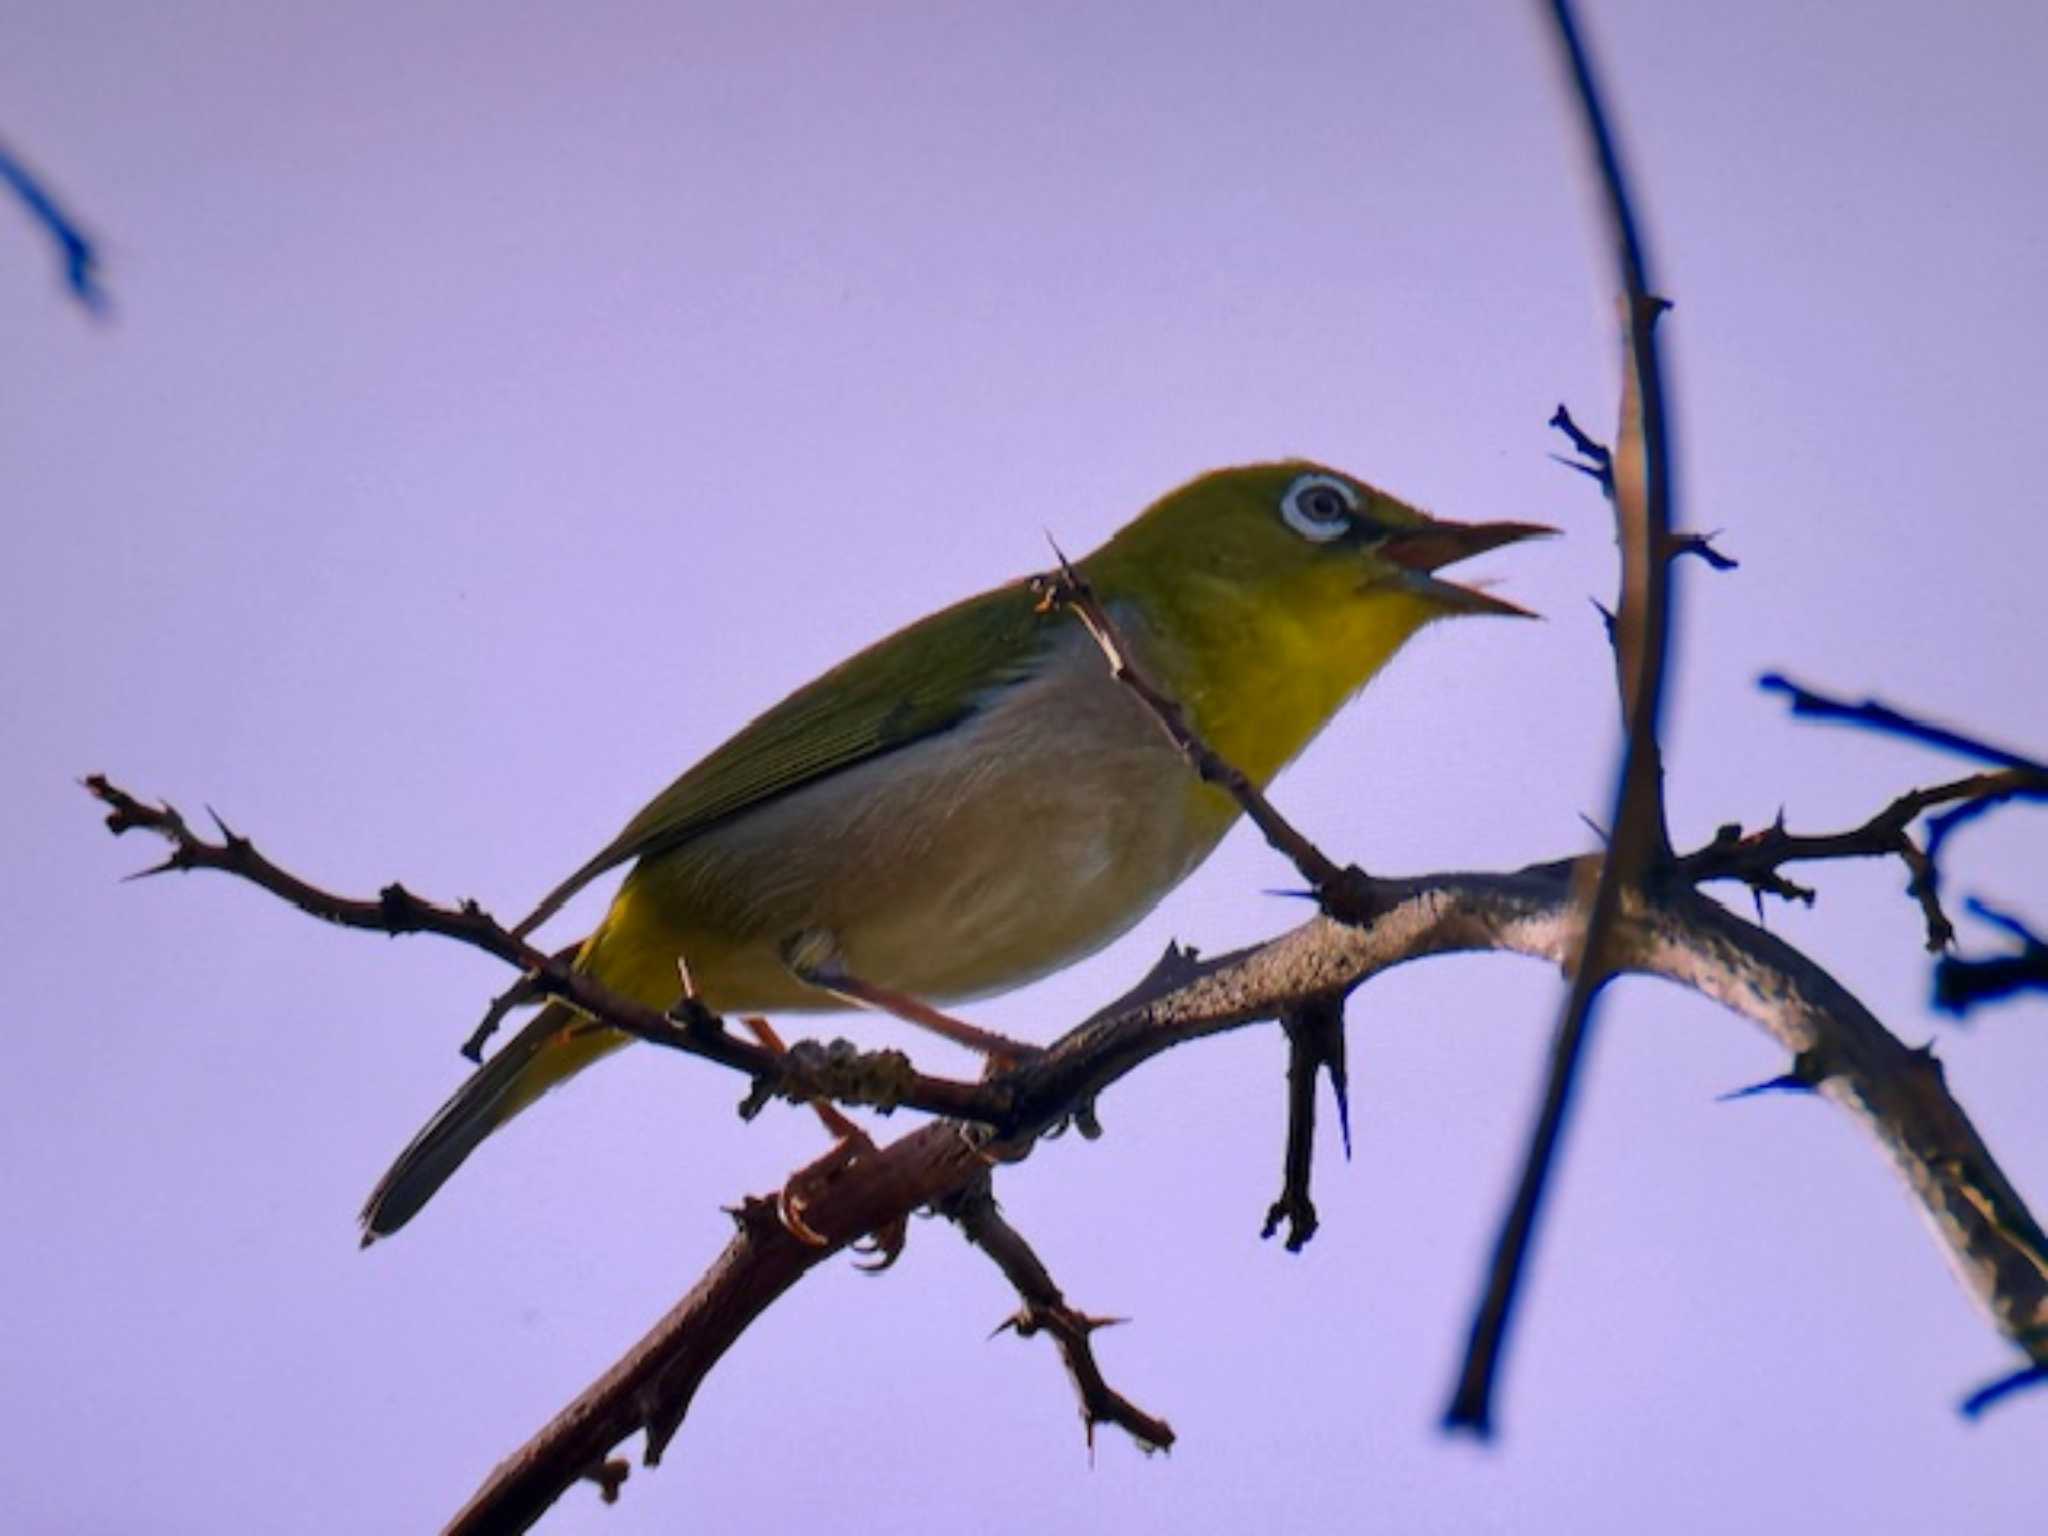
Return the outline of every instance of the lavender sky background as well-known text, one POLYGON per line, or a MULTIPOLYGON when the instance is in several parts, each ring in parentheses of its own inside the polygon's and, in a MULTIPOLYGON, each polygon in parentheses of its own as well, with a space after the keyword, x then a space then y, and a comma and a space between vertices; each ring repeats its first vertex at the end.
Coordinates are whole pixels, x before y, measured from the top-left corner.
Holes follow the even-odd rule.
MULTIPOLYGON (((1320 456, 1450 516, 1550 520, 1569 537, 1484 562, 1548 624, 1462 623, 1426 635, 1281 783, 1281 803, 1334 850, 1384 872, 1515 864, 1581 849, 1610 792, 1612 672, 1588 598, 1614 586, 1604 507, 1547 457, 1552 406, 1611 422, 1616 378, 1605 267, 1550 51, 1529 7, 1483 3, 1222 7, 456 6, 0 4, 0 128, 103 238, 116 317, 95 325, 54 289, 42 236, 0 207, 0 439, 9 557, 0 564, 0 925, 11 961, 0 1185, 10 1256, 0 1326, 0 1524, 27 1532, 426 1530, 688 1286, 730 1230, 719 1209, 820 1149, 807 1115, 737 1123, 730 1077, 640 1048, 577 1081, 492 1142, 398 1240, 358 1254, 352 1215, 386 1162, 463 1075, 457 1045, 504 974, 466 950, 329 931, 223 878, 118 884, 155 850, 107 839, 74 779, 88 770, 227 818, 295 870, 354 891, 389 882, 519 912, 683 766, 830 661, 933 606, 1095 543, 1160 491, 1217 463, 1320 456)), ((885 1280, 834 1263, 776 1308, 713 1376, 667 1461, 608 1512, 579 1490, 546 1529, 1127 1530, 2033 1529, 2048 1395, 1966 1426, 1956 1399, 2013 1362, 1966 1302, 1875 1147, 1817 1102, 1713 1099, 1786 1063, 1742 1020, 1648 981, 1611 992, 1487 1451, 1435 1430, 1533 1100, 1561 983, 1543 966, 1496 957, 1410 966, 1353 1000, 1355 1160, 1320 1158, 1321 1234, 1298 1258, 1256 1238, 1279 1177, 1284 1049, 1264 1030, 1173 1054, 1104 1100, 1105 1142, 1050 1145, 1000 1191, 1079 1306, 1136 1318, 1101 1341, 1112 1379, 1182 1433, 1164 1460, 1107 1433, 1090 1464, 1052 1349, 984 1336, 1014 1303, 992 1268, 929 1222, 885 1280)), ((1686 522, 1722 530, 1738 574, 1686 567, 1668 756, 1681 841, 1733 819, 1838 828, 1955 766, 1904 746, 1790 721, 1752 682, 1772 666, 2048 748, 2041 613, 2048 518, 2038 459, 2048 408, 2048 8, 1788 5, 1589 5, 1631 145, 1671 317, 1686 522)), ((2048 1035, 2038 1003, 1955 1028, 1929 1015, 1919 919, 1895 866, 1822 870, 1819 907, 1769 914, 1910 1040, 1938 1039, 1951 1082, 2018 1186, 2048 1210, 2048 1035)), ((1241 833, 1124 944, 974 1018, 1043 1039, 1134 978, 1170 936, 1218 949, 1296 921, 1287 870, 1241 833)), ((1953 885, 2048 915, 2048 829, 2013 812, 1957 841, 1953 885)), ((897 1041, 889 1024, 828 1019, 825 1030, 897 1041)))

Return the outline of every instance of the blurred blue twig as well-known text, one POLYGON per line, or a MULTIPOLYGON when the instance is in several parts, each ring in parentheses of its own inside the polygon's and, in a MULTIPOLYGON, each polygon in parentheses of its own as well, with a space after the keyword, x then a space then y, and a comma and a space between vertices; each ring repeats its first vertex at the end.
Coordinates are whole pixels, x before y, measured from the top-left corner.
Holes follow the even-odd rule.
POLYGON ((2048 991, 2048 942, 2023 921, 1972 896, 1965 906, 1977 918, 2003 930, 2020 942, 2017 952, 1976 958, 1944 956, 1936 963, 1933 980, 1933 1003, 1936 1008, 1961 1017, 1977 1006, 2025 991, 2048 991))
MULTIPOLYGON (((1938 855, 1949 837, 1960 827, 2005 804, 2017 801, 2048 804, 2048 763, 1918 718, 1871 698, 1855 703, 1820 694, 1773 672, 1760 678, 1759 687, 1788 695, 1794 715, 1839 721, 1883 734, 1899 737, 2033 777, 1999 792, 1959 804, 1929 818, 1919 877, 1932 895, 1939 883, 1938 855)), ((2018 952, 1974 958, 1943 955, 1934 967, 1932 1001, 1935 1008, 1961 1017, 1980 1004, 2028 991, 2048 991, 2048 942, 2022 920, 1972 897, 1965 904, 1970 913, 2020 941, 2018 952)))
POLYGON ((94 316, 103 316, 108 312, 110 300, 99 280, 99 261, 96 246, 45 185, 2 143, 0 143, 0 176, 49 235, 57 249, 62 267, 62 281, 75 298, 94 316))
POLYGON ((1758 679, 1759 688, 1788 695, 1794 715, 1842 721, 1881 733, 1899 736, 1980 761, 2048 775, 2048 764, 1904 713, 1873 698, 1854 703, 1817 693, 1778 673, 1767 673, 1758 679))

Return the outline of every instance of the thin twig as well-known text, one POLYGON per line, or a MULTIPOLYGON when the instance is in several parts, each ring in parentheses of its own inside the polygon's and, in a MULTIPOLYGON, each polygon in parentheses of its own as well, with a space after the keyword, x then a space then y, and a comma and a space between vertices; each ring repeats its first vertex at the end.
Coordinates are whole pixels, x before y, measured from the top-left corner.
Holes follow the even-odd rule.
MULTIPOLYGON (((473 1063, 481 1063, 485 1047, 506 1018, 516 1010, 543 1000, 546 992, 539 973, 530 971, 520 976, 510 987, 492 999, 483 1017, 460 1048, 460 1054, 473 1063)), ((572 945, 556 952, 552 959, 564 968, 573 963, 579 946, 572 945)))
POLYGON ((2048 776, 2048 763, 1898 710, 1873 698, 1851 703, 1812 691, 1779 673, 1768 673, 1758 679, 1759 688, 1787 695, 1794 715, 1841 722, 1914 741, 1972 759, 2048 776))
POLYGON ((1209 748, 1192 726, 1179 702, 1145 675, 1091 586, 1056 547, 1060 569, 1034 581, 1043 611, 1070 610, 1077 616, 1103 653, 1113 676, 1140 699, 1201 780, 1227 792, 1275 850, 1291 860, 1324 911, 1341 920, 1363 923, 1375 916, 1373 881, 1357 866, 1339 867, 1279 812, 1247 775, 1209 748))
POLYGON ((1934 968, 1933 1003, 1938 1009, 1960 1016, 1985 1003, 2001 1000, 2025 992, 2048 992, 2048 948, 2031 947, 2012 954, 1977 957, 1945 956, 1934 968))
POLYGON ((165 860, 129 878, 205 869, 226 873, 250 882, 309 914, 340 926, 393 935, 428 933, 457 941, 498 957, 526 974, 534 991, 563 999, 594 1019, 642 1039, 714 1062, 755 1079, 754 1105, 763 1093, 808 1098, 821 1095, 887 1109, 902 1106, 993 1123, 1004 1119, 1005 1097, 1001 1082, 969 1083, 919 1074, 897 1053, 868 1053, 821 1063, 815 1054, 783 1058, 730 1036, 719 1019, 692 999, 684 999, 673 1017, 616 992, 559 956, 550 956, 508 932, 473 900, 452 908, 429 902, 394 882, 372 899, 346 897, 324 890, 277 866, 214 814, 220 842, 200 838, 172 805, 149 805, 95 773, 83 781, 86 790, 110 808, 105 824, 117 836, 139 829, 165 839, 172 847, 165 860), (812 1068, 797 1082, 795 1068, 812 1068))
POLYGON ((2020 945, 2016 952, 1975 958, 1947 956, 1935 966, 1934 1006, 1961 1017, 1980 1004, 2028 991, 2048 991, 2048 939, 2016 916, 1994 908, 1974 897, 1966 903, 1972 915, 2004 931, 2020 945))
POLYGON ((1778 871, 1788 864, 1842 859, 1899 856, 1908 867, 1909 889, 1922 906, 1929 951, 1944 950, 1955 931, 1939 900, 1939 872, 1934 857, 1936 842, 1931 830, 1925 848, 1914 842, 1909 829, 1914 820, 1935 806, 1952 806, 1959 811, 1995 805, 2033 793, 2048 794, 2048 774, 2028 769, 2003 769, 1906 792, 1858 827, 1832 834, 1793 834, 1780 820, 1746 835, 1734 823, 1719 828, 1712 842, 1674 861, 1673 875, 1693 885, 1718 880, 1738 880, 1753 890, 1811 903, 1814 892, 1784 879, 1778 871))
POLYGON ((1573 460, 1555 456, 1567 466, 1594 479, 1605 495, 1612 497, 1614 485, 1612 452, 1608 447, 1581 429, 1565 404, 1560 403, 1547 423, 1566 436, 1582 459, 1573 460))
POLYGON ((1077 1396, 1088 1445, 1092 1454, 1096 1425, 1107 1424, 1123 1429, 1145 1451, 1169 1450, 1177 1437, 1166 1420, 1145 1412, 1108 1384, 1094 1355, 1091 1337, 1095 1330, 1127 1321, 1120 1318, 1091 1316, 1072 1307, 1028 1241, 1001 1215, 986 1173, 938 1203, 938 1212, 956 1223, 969 1243, 985 1252, 1020 1296, 1020 1309, 998 1326, 996 1332, 1014 1331, 1021 1339, 1042 1331, 1053 1337, 1077 1396))
POLYGON ((2042 787, 2030 793, 2016 792, 2012 795, 1988 796, 1983 799, 1961 804, 1929 818, 1925 833, 1924 850, 1930 860, 1938 861, 1945 844, 1957 831, 2013 799, 2048 800, 2048 781, 2042 787))
POLYGON ((1965 1418, 1978 1419, 2001 1402, 2022 1392, 2048 1386, 2048 1364, 2032 1363, 1996 1379, 1971 1393, 1958 1407, 1965 1418))
POLYGON ((1741 562, 1717 549, 1712 542, 1719 533, 1672 533, 1667 548, 1667 558, 1673 560, 1689 555, 1696 557, 1715 571, 1723 573, 1739 569, 1741 562))
POLYGON ((60 262, 63 284, 85 309, 96 316, 104 316, 111 305, 106 290, 100 285, 98 252, 94 243, 85 233, 79 222, 66 210, 52 192, 15 156, 0 144, 0 182, 9 186, 52 241, 60 262))

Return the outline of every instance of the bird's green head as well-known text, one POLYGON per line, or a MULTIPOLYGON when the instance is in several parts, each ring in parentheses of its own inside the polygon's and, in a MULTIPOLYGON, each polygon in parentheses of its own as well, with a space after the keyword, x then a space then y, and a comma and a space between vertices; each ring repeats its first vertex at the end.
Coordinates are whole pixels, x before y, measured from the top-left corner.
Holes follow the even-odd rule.
POLYGON ((1163 496, 1090 558, 1091 574, 1125 589, 1162 595, 1172 587, 1231 603, 1273 603, 1306 615, 1359 605, 1413 609, 1418 623, 1449 614, 1484 613, 1529 616, 1526 610, 1486 592, 1444 581, 1433 573, 1450 564, 1510 543, 1556 531, 1539 525, 1511 522, 1473 524, 1442 521, 1344 472, 1297 460, 1229 468, 1208 473, 1163 496))
POLYGON ((1528 615, 1527 610, 1488 592, 1446 581, 1436 574, 1444 566, 1554 529, 1518 522, 1462 523, 1437 519, 1353 476, 1307 461, 1288 461, 1224 469, 1203 475, 1161 498, 1082 563, 1084 574, 1104 597, 1133 607, 1162 650, 1159 661, 1218 749, 1261 778, 1285 761, 1422 626, 1438 618, 1464 614, 1528 615), (1237 741, 1234 755, 1215 734, 1237 741))

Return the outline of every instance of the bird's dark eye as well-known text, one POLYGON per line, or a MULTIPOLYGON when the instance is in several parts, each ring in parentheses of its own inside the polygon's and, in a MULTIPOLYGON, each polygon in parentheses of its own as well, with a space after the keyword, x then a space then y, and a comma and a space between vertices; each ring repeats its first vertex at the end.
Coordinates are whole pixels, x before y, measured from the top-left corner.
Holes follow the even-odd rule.
POLYGON ((1325 485, 1317 485, 1309 489, 1301 499, 1300 504, 1305 514, 1314 521, 1335 521, 1342 518, 1346 509, 1341 499, 1333 488, 1325 485))
POLYGON ((1356 503, 1355 493, 1342 481, 1326 475, 1312 474, 1302 476, 1289 485, 1282 498, 1281 511, 1283 519, 1292 530, 1313 542, 1327 542, 1341 536, 1347 531, 1356 503))

